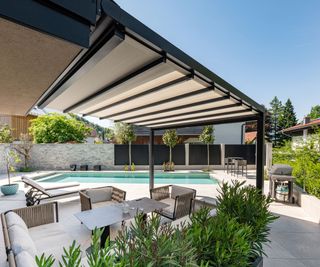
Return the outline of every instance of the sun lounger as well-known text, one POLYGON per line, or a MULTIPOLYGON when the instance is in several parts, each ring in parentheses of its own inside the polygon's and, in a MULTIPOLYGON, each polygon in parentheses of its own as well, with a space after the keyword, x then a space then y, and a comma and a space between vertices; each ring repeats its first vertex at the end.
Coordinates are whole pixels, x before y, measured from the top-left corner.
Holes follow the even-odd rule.
POLYGON ((54 186, 50 186, 46 187, 41 185, 35 181, 26 177, 22 177, 22 181, 26 186, 31 187, 25 195, 26 197, 26 205, 28 206, 32 206, 36 204, 40 204, 41 200, 54 198, 73 195, 79 193, 80 188, 79 183, 71 183, 64 185, 54 186), (68 190, 63 190, 66 189, 68 190))

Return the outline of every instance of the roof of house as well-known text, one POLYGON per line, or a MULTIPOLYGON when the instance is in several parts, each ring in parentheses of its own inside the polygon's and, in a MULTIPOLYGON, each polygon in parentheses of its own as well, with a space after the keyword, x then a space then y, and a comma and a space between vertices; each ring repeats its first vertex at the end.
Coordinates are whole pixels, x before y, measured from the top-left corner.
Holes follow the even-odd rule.
POLYGON ((308 123, 304 123, 306 124, 301 123, 291 127, 287 128, 282 131, 285 133, 289 133, 299 131, 306 129, 310 129, 317 126, 320 126, 320 118, 312 120, 308 123))
POLYGON ((257 131, 252 131, 254 132, 246 132, 245 135, 245 142, 251 142, 255 140, 256 140, 257 135, 257 131))

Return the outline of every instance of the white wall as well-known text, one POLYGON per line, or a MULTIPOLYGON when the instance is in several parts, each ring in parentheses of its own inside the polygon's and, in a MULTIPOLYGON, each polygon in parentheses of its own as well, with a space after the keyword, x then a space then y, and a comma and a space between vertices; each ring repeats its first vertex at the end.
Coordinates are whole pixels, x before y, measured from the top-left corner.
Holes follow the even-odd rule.
POLYGON ((241 132, 244 131, 244 127, 241 126, 245 123, 233 123, 229 124, 226 124, 214 125, 215 131, 215 144, 242 144, 242 136, 241 132))

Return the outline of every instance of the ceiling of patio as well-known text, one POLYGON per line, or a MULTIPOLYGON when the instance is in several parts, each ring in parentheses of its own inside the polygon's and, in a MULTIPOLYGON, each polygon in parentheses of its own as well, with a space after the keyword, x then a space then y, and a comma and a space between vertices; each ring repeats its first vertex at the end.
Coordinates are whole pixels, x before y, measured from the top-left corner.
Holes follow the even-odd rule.
POLYGON ((84 64, 76 76, 70 77, 71 82, 67 82, 54 92, 55 96, 48 101, 44 101, 42 105, 53 109, 106 119, 131 123, 157 129, 168 127, 181 126, 209 121, 212 122, 222 120, 235 120, 248 117, 252 118, 258 114, 259 109, 221 85, 191 68, 166 51, 149 42, 125 26, 125 31, 120 34, 115 30, 104 46, 108 46, 108 51, 104 48, 99 57, 84 64))
POLYGON ((70 63, 82 48, 78 46, 70 43, 50 36, 12 22, 8 20, 0 18, 0 91, 0 114, 26 115, 30 109, 34 106, 40 97, 57 78, 70 63))

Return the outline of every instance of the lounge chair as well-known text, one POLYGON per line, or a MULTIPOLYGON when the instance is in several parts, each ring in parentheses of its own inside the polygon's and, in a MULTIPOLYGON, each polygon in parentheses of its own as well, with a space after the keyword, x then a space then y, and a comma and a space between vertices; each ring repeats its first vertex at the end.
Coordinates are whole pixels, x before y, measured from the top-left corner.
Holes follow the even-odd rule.
POLYGON ((125 200, 126 196, 126 192, 122 190, 112 186, 107 186, 98 188, 90 189, 86 189, 79 191, 81 207, 81 211, 90 210, 95 207, 97 207, 110 204, 119 203, 120 203, 125 200))
POLYGON ((192 210, 192 202, 194 198, 195 200, 196 194, 196 190, 184 187, 173 185, 167 185, 169 186, 164 186, 152 189, 150 189, 150 193, 151 199, 157 200, 170 205, 169 207, 157 212, 161 215, 171 220, 175 220, 190 214, 192 210))
POLYGON ((26 197, 26 205, 28 206, 32 206, 36 204, 40 204, 41 200, 73 195, 78 193, 80 189, 79 183, 71 183, 63 185, 55 186, 51 186, 45 187, 41 185, 35 181, 26 177, 22 177, 21 179, 24 184, 30 188, 25 195, 26 197), (70 190, 62 190, 65 189, 67 188, 70 190))

